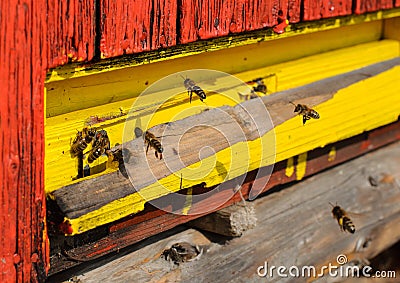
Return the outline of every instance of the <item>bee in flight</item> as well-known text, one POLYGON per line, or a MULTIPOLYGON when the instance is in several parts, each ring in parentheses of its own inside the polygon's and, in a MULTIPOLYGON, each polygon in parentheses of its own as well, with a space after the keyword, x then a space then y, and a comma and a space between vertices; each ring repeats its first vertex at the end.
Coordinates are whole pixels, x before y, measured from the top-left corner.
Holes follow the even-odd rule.
POLYGON ((153 134, 148 131, 146 131, 143 135, 144 141, 146 145, 147 143, 146 154, 147 154, 150 147, 152 147, 154 150, 155 148, 155 154, 156 158, 162 159, 163 148, 160 141, 156 138, 154 134, 153 134), (158 155, 159 153, 160 157, 158 155))
POLYGON ((294 112, 299 112, 298 114, 303 116, 303 126, 306 122, 306 121, 311 119, 311 118, 315 119, 319 119, 320 117, 320 115, 314 110, 303 104, 297 104, 297 105, 292 102, 289 102, 295 106, 295 108, 294 112))
POLYGON ((197 86, 195 82, 189 78, 186 78, 186 79, 182 76, 181 76, 184 80, 184 85, 188 92, 188 94, 190 97, 190 103, 191 103, 193 91, 196 95, 200 96, 199 97, 201 102, 202 100, 202 103, 205 98, 206 100, 206 95, 203 89, 202 89, 198 86, 197 86))
POLYGON ((333 207, 332 212, 333 216, 337 221, 340 227, 341 231, 347 231, 353 234, 355 231, 355 227, 353 223, 347 214, 346 211, 336 204, 337 205, 333 205, 332 203, 329 204, 333 207))

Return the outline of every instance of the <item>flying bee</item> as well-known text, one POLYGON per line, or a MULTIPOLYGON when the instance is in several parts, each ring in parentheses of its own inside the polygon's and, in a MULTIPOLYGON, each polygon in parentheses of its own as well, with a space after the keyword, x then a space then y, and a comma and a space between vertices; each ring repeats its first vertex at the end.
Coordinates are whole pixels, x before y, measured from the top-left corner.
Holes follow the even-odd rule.
POLYGON ((311 119, 311 118, 315 119, 319 119, 320 117, 320 115, 314 110, 303 104, 297 104, 297 105, 292 102, 289 102, 295 106, 295 108, 294 112, 299 112, 298 114, 303 116, 303 126, 306 122, 306 121, 311 119))
POLYGON ((154 134, 153 134, 148 131, 146 131, 143 136, 145 144, 147 144, 146 153, 147 154, 149 147, 153 147, 151 148, 155 149, 155 154, 156 158, 162 159, 163 148, 160 141, 156 138, 154 134), (158 157, 158 154, 160 154, 160 157, 158 157))
POLYGON ((334 205, 331 203, 329 204, 333 207, 332 212, 333 216, 337 221, 340 227, 341 231, 347 231, 353 234, 355 231, 355 227, 353 223, 347 214, 347 212, 339 206, 337 205, 338 204, 334 205))
POLYGON ((189 78, 186 78, 186 79, 182 76, 181 76, 184 80, 184 85, 188 92, 188 94, 190 97, 190 103, 191 103, 193 91, 196 95, 200 96, 199 97, 201 102, 203 102, 204 99, 206 99, 206 95, 203 89, 202 89, 198 86, 197 86, 195 82, 189 78))
POLYGON ((85 140, 81 131, 78 131, 75 138, 72 143, 70 150, 71 157, 75 157, 77 156, 85 150, 87 146, 87 144, 85 140))

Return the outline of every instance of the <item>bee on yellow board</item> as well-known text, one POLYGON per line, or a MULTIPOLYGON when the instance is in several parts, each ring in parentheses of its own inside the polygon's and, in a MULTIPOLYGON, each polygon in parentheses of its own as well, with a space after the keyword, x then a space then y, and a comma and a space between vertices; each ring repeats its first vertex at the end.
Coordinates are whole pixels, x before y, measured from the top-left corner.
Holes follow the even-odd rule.
POLYGON ((202 100, 202 103, 205 98, 206 100, 206 95, 203 89, 197 85, 196 84, 194 81, 189 78, 185 78, 181 76, 184 80, 184 85, 188 92, 188 94, 190 97, 190 104, 192 99, 192 94, 194 93, 199 96, 201 102, 202 100))

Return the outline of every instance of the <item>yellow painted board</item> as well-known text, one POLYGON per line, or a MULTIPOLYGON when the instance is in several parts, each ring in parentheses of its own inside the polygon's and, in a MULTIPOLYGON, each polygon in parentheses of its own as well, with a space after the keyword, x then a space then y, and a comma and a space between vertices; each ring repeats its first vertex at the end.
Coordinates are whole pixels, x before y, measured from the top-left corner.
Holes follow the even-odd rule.
MULTIPOLYGON (((131 67, 115 61, 116 67, 107 69, 107 72, 94 73, 89 76, 78 77, 70 76, 66 79, 47 83, 47 118, 66 113, 136 97, 150 85, 161 78, 176 72, 194 69, 211 69, 233 74, 241 73, 250 70, 256 70, 267 66, 271 66, 321 53, 353 46, 364 43, 376 41, 382 38, 383 21, 372 21, 356 25, 345 26, 328 30, 271 41, 260 42, 235 48, 226 49, 160 62, 131 67)), ((271 91, 275 90, 275 86, 271 86, 271 91)), ((90 63, 91 71, 94 67, 90 63)), ((300 73, 301 69, 296 71, 300 73)))
MULTIPOLYGON (((215 159, 224 164, 229 169, 229 179, 233 179, 250 170, 265 166, 299 155, 303 154, 301 166, 306 166, 306 152, 312 149, 320 147, 361 133, 395 121, 399 118, 400 112, 400 84, 398 78, 400 78, 400 65, 389 70, 354 84, 335 93, 331 99, 318 105, 314 109, 320 113, 321 119, 308 121, 306 126, 302 125, 300 117, 295 117, 275 127, 273 131, 268 132, 261 138, 261 142, 268 142, 276 138, 276 156, 272 152, 263 152, 260 146, 260 139, 243 143, 238 143, 229 148, 217 152, 215 156, 208 157, 200 162, 213 167, 204 180, 210 187, 217 184, 221 181, 215 177, 219 174, 214 166, 215 159), (237 159, 242 161, 242 163, 232 160, 232 152, 234 152, 237 159), (248 166, 243 166, 243 162, 248 160, 248 166)), ((136 193, 121 199, 112 202, 94 211, 75 219, 70 219, 74 233, 80 233, 94 228, 100 225, 111 222, 133 213, 143 210, 145 201, 151 200, 178 190, 179 177, 182 172, 185 176, 188 172, 184 169, 168 176, 149 186, 142 189, 140 195, 136 193)), ((198 164, 194 164, 190 167, 201 166, 198 164)), ((299 180, 301 175, 296 175, 299 180)), ((189 181, 193 176, 188 176, 189 181)))
MULTIPOLYGON (((383 40, 359 45, 304 58, 291 62, 284 63, 245 73, 237 74, 237 77, 246 81, 260 74, 267 74, 274 73, 278 79, 277 89, 279 91, 298 86, 342 73, 354 70, 371 64, 399 56, 399 42, 391 40, 383 40)), ((103 116, 120 112, 119 108, 126 112, 136 100, 135 98, 118 102, 110 103, 105 105, 60 115, 46 119, 45 176, 47 193, 74 182, 72 180, 77 174, 75 160, 69 156, 70 143, 77 131, 85 125, 85 120, 94 115, 103 116)), ((175 89, 169 89, 164 92, 177 93, 174 98, 166 102, 162 109, 152 116, 151 126, 183 118, 200 112, 208 107, 218 107, 224 105, 234 105, 240 100, 236 92, 231 93, 231 98, 219 95, 211 95, 205 100, 206 105, 195 99, 192 104, 188 104, 188 96, 185 91, 183 85, 177 85, 175 89)), ((107 130, 112 144, 122 143, 122 133, 126 116, 125 116, 97 125, 107 130)), ((144 112, 151 106, 155 97, 163 95, 163 90, 154 96, 150 96, 144 107, 144 112)), ((94 166, 102 163, 95 161, 94 166)), ((221 88, 226 86, 222 81, 221 88)), ((98 95, 109 95, 106 92, 98 95)), ((83 94, 82 99, 86 99, 83 94)))

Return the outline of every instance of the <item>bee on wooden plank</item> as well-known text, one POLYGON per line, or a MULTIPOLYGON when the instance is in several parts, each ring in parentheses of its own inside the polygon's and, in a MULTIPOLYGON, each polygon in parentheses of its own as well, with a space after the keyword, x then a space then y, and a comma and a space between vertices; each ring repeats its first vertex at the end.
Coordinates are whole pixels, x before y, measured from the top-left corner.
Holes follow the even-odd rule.
POLYGON ((353 234, 355 231, 355 227, 352 221, 349 217, 346 211, 336 204, 337 205, 333 205, 332 203, 329 204, 333 207, 332 212, 333 216, 337 221, 340 227, 341 231, 347 231, 353 234))
POLYGON ((116 144, 115 147, 109 150, 106 150, 106 153, 109 158, 110 162, 118 162, 118 168, 121 173, 125 178, 129 178, 126 170, 125 163, 129 161, 131 155, 129 150, 125 148, 123 148, 121 144, 116 144))
POLYGON ((190 97, 190 104, 192 99, 192 94, 194 93, 199 96, 200 101, 203 102, 204 99, 206 99, 206 95, 203 89, 197 85, 196 84, 194 81, 189 78, 186 78, 186 79, 182 76, 181 76, 184 80, 184 85, 188 92, 188 94, 190 97))
POLYGON ((298 114, 303 116, 303 126, 306 122, 306 121, 311 119, 311 118, 315 119, 319 119, 320 117, 320 115, 315 110, 310 108, 306 105, 302 104, 297 104, 297 105, 292 102, 289 102, 295 106, 295 108, 294 112, 298 112, 298 114))
POLYGON ((146 145, 147 143, 146 154, 147 154, 150 147, 151 147, 155 150, 155 154, 156 158, 162 159, 163 148, 160 141, 156 138, 156 136, 148 131, 146 131, 143 135, 144 141, 146 145))
POLYGON ((184 262, 188 262, 197 259, 201 256, 203 251, 200 247, 191 245, 190 243, 184 242, 180 242, 172 245, 171 248, 167 249, 163 251, 162 256, 167 260, 169 260, 177 264, 184 262))

